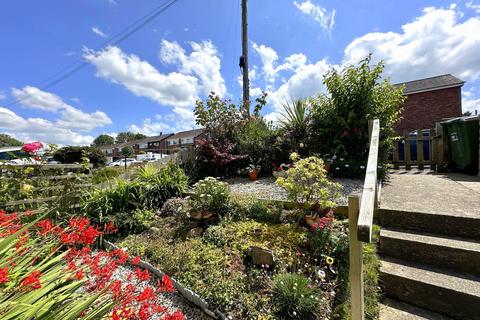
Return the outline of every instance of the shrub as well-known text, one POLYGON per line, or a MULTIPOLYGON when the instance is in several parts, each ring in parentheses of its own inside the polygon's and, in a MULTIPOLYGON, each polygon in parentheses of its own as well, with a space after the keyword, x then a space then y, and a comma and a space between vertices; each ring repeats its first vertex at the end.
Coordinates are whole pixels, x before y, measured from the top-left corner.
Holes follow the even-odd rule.
POLYGON ((222 217, 226 216, 230 211, 231 196, 228 184, 226 182, 222 182, 212 177, 208 177, 203 180, 201 180, 195 184, 195 189, 194 193, 191 197, 191 207, 193 212, 202 212, 207 211, 222 217))
POLYGON ((93 172, 92 182, 95 184, 103 183, 109 181, 113 181, 114 179, 115 178, 119 176, 121 172, 117 169, 119 168, 110 167, 107 167, 100 169, 93 172))
POLYGON ((62 163, 82 163, 82 158, 85 153, 91 163, 95 167, 104 166, 107 160, 106 156, 99 148, 95 147, 84 147, 72 146, 68 146, 56 150, 53 154, 53 159, 62 163))
POLYGON ((388 151, 392 148, 395 135, 394 127, 400 118, 402 110, 401 106, 405 98, 402 94, 403 88, 393 86, 386 77, 381 80, 384 67, 383 61, 371 66, 371 54, 355 66, 346 66, 340 71, 333 69, 324 76, 324 83, 328 91, 328 95, 322 95, 315 99, 309 99, 312 106, 312 120, 309 127, 309 145, 312 151, 322 155, 331 154, 344 157, 348 160, 355 160, 366 163, 368 155, 368 120, 378 118, 382 127, 380 140, 379 163, 386 163, 388 151))
POLYGON ((312 210, 319 211, 322 209, 336 206, 334 200, 339 196, 338 192, 340 188, 339 184, 331 182, 327 177, 326 171, 324 167, 324 163, 322 159, 313 156, 303 159, 299 159, 298 154, 292 153, 291 160, 296 161, 293 167, 288 170, 285 178, 281 177, 276 180, 276 183, 288 191, 288 196, 290 200, 296 202, 298 207, 308 212, 312 210))
POLYGON ((118 180, 115 186, 103 190, 97 189, 86 196, 83 200, 83 211, 96 222, 100 223, 112 220, 118 222, 120 231, 128 231, 130 226, 137 225, 137 221, 134 219, 125 220, 125 215, 128 216, 133 211, 137 209, 147 209, 156 210, 162 207, 163 203, 169 198, 181 195, 187 188, 187 178, 177 164, 171 163, 161 167, 153 166, 146 166, 138 169, 135 174, 137 180, 131 181, 118 180))
POLYGON ((279 315, 280 316, 285 319, 313 319, 312 315, 314 314, 319 304, 318 298, 316 297, 316 293, 312 286, 310 286, 307 278, 303 275, 291 273, 286 273, 284 274, 278 274, 274 280, 274 287, 272 291, 272 301, 274 305, 274 308, 279 315))
POLYGON ((182 220, 188 216, 190 208, 187 200, 183 198, 173 197, 175 198, 168 199, 164 204, 158 214, 162 217, 169 217, 173 216, 178 220, 182 220))

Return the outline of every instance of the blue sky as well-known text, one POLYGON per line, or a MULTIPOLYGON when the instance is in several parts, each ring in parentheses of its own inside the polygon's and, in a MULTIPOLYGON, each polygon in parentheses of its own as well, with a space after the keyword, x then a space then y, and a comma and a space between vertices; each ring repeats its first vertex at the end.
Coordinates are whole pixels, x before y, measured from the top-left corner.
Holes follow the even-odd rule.
MULTIPOLYGON (((238 61, 240 53, 240 0, 180 0, 150 23, 116 46, 104 46, 110 38, 168 0, 94 0, 72 1, 51 0, 37 1, 13 0, 0 3, 0 38, 2 42, 0 63, 0 130, 25 141, 37 140, 61 144, 89 144, 98 134, 132 130, 150 135, 193 128, 194 124, 192 110, 196 99, 201 99, 212 90, 238 103, 241 96, 238 61), (88 64, 71 76, 53 86, 43 89, 46 80, 64 67, 82 63, 88 64), (19 99, 24 99, 18 103, 9 104, 19 99)), ((322 75, 328 69, 356 62, 370 52, 386 62, 386 75, 396 82, 449 73, 467 81, 463 89, 463 110, 480 110, 480 0, 453 1, 397 1, 249 0, 249 23, 251 86, 252 94, 258 94, 262 89, 269 92, 269 103, 263 112, 268 119, 275 119, 284 99, 311 96, 324 91, 322 75)))

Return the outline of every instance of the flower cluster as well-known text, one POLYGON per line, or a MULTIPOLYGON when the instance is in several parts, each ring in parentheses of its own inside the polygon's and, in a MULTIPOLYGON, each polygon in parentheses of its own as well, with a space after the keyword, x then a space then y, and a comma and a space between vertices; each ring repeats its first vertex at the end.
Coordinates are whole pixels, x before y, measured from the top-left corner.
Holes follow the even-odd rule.
MULTIPOLYGON (((95 243, 101 234, 115 232, 116 226, 112 223, 105 225, 102 232, 97 226, 91 224, 89 219, 82 217, 77 217, 70 219, 67 226, 63 227, 55 224, 49 219, 40 219, 27 229, 21 220, 33 214, 29 212, 22 214, 13 213, 8 215, 5 211, 0 211, 0 238, 8 237, 16 232, 21 231, 15 244, 17 257, 25 256, 32 253, 36 249, 29 246, 33 243, 48 243, 53 259, 56 252, 67 251, 63 258, 64 272, 70 280, 83 282, 83 291, 87 294, 106 294, 111 296, 114 302, 111 313, 111 319, 125 319, 146 320, 155 314, 166 320, 184 320, 183 314, 178 311, 171 311, 157 300, 157 295, 176 291, 172 281, 166 274, 153 285, 150 272, 139 267, 140 257, 130 257, 128 253, 120 249, 110 251, 92 250, 91 245, 95 243), (125 280, 118 280, 116 274, 125 274, 125 280), (128 263, 136 266, 133 270, 127 266, 128 263), (28 243, 30 238, 36 241, 28 243), (123 272, 117 272, 121 267, 123 272)), ((11 283, 17 283, 18 290, 29 291, 36 290, 49 285, 47 275, 43 278, 43 273, 37 265, 42 260, 37 257, 32 260, 31 266, 18 274, 10 270, 17 266, 12 259, 0 259, 0 286, 11 283)))
POLYGON ((32 143, 27 143, 22 146, 22 151, 27 152, 25 153, 35 154, 41 149, 43 148, 43 144, 40 142, 30 142, 32 143))
POLYGON ((311 229, 315 231, 318 230, 324 230, 325 228, 331 230, 333 227, 334 219, 333 215, 333 211, 331 208, 326 214, 326 215, 322 217, 317 219, 315 223, 311 225, 311 229))

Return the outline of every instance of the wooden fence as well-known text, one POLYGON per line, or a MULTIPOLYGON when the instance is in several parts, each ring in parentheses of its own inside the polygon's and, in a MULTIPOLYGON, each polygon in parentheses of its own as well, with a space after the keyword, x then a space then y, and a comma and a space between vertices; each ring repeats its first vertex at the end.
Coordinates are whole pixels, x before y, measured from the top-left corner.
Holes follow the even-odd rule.
POLYGON ((370 135, 369 154, 363 191, 361 197, 358 195, 349 195, 348 200, 349 226, 349 277, 351 293, 351 302, 352 320, 364 320, 364 292, 363 269, 363 242, 367 243, 371 242, 373 219, 378 203, 378 187, 377 178, 378 156, 380 133, 380 124, 378 119, 371 121, 370 130, 370 135))
POLYGON ((405 134, 395 145, 392 152, 391 162, 396 170, 403 168, 410 171, 414 166, 419 170, 423 170, 428 167, 431 170, 436 170, 443 158, 443 141, 441 135, 434 129, 421 129, 413 131, 416 134, 405 134), (429 132, 428 136, 423 134, 429 132))
POLYGON ((22 210, 28 209, 35 210, 40 210, 46 207, 56 210, 75 210, 79 208, 80 204, 80 198, 83 191, 93 186, 91 181, 92 175, 82 165, 70 164, 62 164, 40 165, 35 164, 33 165, 0 165, 0 209, 5 209, 9 211, 22 210))

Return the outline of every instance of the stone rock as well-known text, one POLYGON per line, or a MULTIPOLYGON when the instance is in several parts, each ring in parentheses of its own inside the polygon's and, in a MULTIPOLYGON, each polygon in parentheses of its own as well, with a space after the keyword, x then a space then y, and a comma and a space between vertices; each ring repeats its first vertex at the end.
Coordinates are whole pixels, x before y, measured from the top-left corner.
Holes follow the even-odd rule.
POLYGON ((272 250, 262 248, 254 246, 253 246, 248 249, 248 255, 252 258, 253 262, 253 264, 258 266, 267 265, 271 267, 274 266, 275 262, 274 256, 272 250))
POLYGON ((203 232, 203 229, 199 227, 195 227, 197 228, 190 229, 187 233, 187 238, 194 238, 202 236, 203 232))

